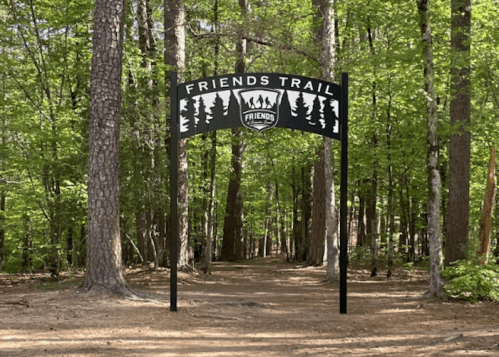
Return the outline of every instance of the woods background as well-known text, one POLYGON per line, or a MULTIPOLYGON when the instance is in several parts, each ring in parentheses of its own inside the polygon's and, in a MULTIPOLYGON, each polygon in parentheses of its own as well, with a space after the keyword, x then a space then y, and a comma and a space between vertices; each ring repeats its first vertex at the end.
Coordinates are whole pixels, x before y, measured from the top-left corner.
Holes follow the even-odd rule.
MULTIPOLYGON (((62 269, 85 268, 88 238, 87 187, 88 182, 90 87, 94 2, 85 0, 25 1, 3 0, 0 5, 0 268, 5 273, 51 270, 56 274, 62 269)), ((322 24, 321 1, 271 0, 245 3, 223 0, 174 1, 132 0, 125 2, 120 151, 120 227, 123 261, 126 266, 147 261, 168 267, 169 231, 169 132, 169 72, 183 66, 182 81, 237 71, 288 73, 318 78, 322 76, 319 30, 322 24), (171 35, 182 27, 185 37, 185 59, 172 58, 174 46, 171 35), (180 12, 164 11, 173 4, 181 4, 180 12)), ((334 73, 348 72, 350 80, 349 151, 349 252, 358 256, 370 254, 373 265, 387 260, 388 236, 393 236, 395 257, 406 263, 428 259, 427 92, 425 88, 425 59, 418 5, 422 1, 340 1, 333 2, 336 35, 334 73)), ((184 222, 180 226, 184 265, 191 265, 195 257, 201 259, 207 235, 213 236, 213 259, 235 260, 281 253, 288 259, 321 265, 324 257, 325 221, 325 185, 323 138, 312 134, 276 128, 261 134, 244 129, 206 133, 183 142, 184 180, 178 177, 184 191, 184 222)), ((498 143, 499 109, 499 58, 498 1, 472 0, 471 28, 460 27, 471 34, 460 54, 451 40, 451 29, 461 25, 451 23, 451 2, 435 0, 430 11, 438 134, 438 170, 441 177, 440 214, 442 241, 447 263, 465 257, 462 242, 472 246, 478 238, 491 148, 498 143), (451 136, 466 138, 470 134, 469 179, 464 175, 457 179, 469 184, 469 224, 459 215, 449 211, 449 175, 453 167, 450 154, 451 136), (456 127, 451 103, 454 99, 465 103, 467 95, 470 106, 463 128, 456 127), (464 242, 447 233, 453 220, 467 225, 464 242), (469 85, 456 88, 455 76, 469 80, 469 85)), ((499 211, 495 210, 491 230, 494 256, 499 256, 499 211)), ((333 143, 334 182, 339 183, 339 143, 333 143)), ((298 110, 308 111, 303 103, 290 103, 298 110)), ((206 103, 210 108, 221 104, 206 103)))

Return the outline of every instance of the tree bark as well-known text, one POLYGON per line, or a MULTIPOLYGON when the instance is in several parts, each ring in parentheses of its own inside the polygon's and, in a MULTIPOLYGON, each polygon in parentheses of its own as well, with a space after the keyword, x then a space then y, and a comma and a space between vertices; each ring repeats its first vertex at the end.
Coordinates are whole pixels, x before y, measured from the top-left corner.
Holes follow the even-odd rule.
POLYGON ((450 139, 449 168, 449 196, 445 259, 445 265, 449 266, 454 261, 466 259, 466 254, 461 247, 468 242, 469 226, 469 192, 470 170, 470 151, 471 137, 469 129, 470 121, 470 39, 471 13, 471 7, 470 0, 451 0, 451 49, 452 53, 451 82, 451 90, 450 115, 453 132, 450 139))
POLYGON ((2 104, 1 123, 2 127, 0 133, 1 137, 0 144, 1 145, 0 150, 1 155, 0 164, 0 233, 0 272, 4 264, 5 258, 4 248, 5 242, 5 214, 6 196, 7 196, 5 187, 6 187, 5 181, 7 179, 3 176, 7 166, 6 157, 7 157, 6 152, 7 147, 6 146, 7 141, 6 139, 7 129, 6 124, 5 101, 6 98, 5 75, 3 75, 4 82, 4 87, 2 91, 2 95, 0 98, 2 104))
POLYGON ((300 247, 299 252, 300 260, 305 262, 308 258, 310 245, 310 223, 312 212, 311 182, 311 178, 309 174, 311 171, 311 167, 302 167, 301 173, 302 183, 302 193, 301 208, 302 206, 301 231, 302 231, 300 247))
MULTIPOLYGON (((377 226, 376 213, 377 191, 377 184, 378 186, 377 177, 378 176, 377 169, 378 161, 376 157, 376 151, 378 144, 378 140, 375 128, 372 135, 373 153, 373 167, 371 183, 371 191, 368 199, 368 203, 366 209, 366 235, 370 242, 371 270, 371 277, 377 277, 377 226)), ((372 81, 372 115, 373 123, 375 123, 376 115, 377 98, 376 91, 376 82, 372 81)), ((375 55, 374 40, 374 30, 369 25, 367 29, 370 49, 370 53, 374 56, 375 55)), ((376 67, 372 70, 376 73, 376 67)))
POLYGON ((319 159, 314 165, 313 188, 313 195, 312 218, 309 257, 307 261, 307 265, 314 266, 322 266, 324 257, 326 232, 326 189, 324 165, 324 148, 321 147, 318 153, 319 159))
POLYGON ((127 295, 131 294, 123 274, 119 218, 119 144, 121 105, 121 88, 124 4, 122 0, 96 0, 95 4, 91 84, 89 144, 88 205, 89 221, 87 269, 84 287, 88 294, 110 292, 120 295, 127 295))
MULTIPOLYGON (((232 128, 232 159, 231 157, 232 173, 230 176, 226 206, 226 214, 224 222, 222 250, 221 258, 224 260, 235 260, 243 258, 242 247, 243 234, 242 227, 242 214, 243 204, 241 192, 242 157, 245 147, 244 140, 242 136, 242 130, 238 128, 232 128)), ((235 66, 235 73, 245 73, 246 42, 241 33, 236 46, 237 59, 235 66)), ((245 17, 250 8, 247 0, 239 0, 239 4, 243 17, 245 17)))
POLYGON ((359 181, 359 188, 358 192, 359 196, 359 206, 357 234, 357 239, 356 246, 361 247, 366 243, 366 236, 365 213, 365 209, 366 191, 364 186, 366 181, 359 181))
MULTIPOLYGON (((177 71, 178 83, 184 83, 185 59, 185 12, 183 0, 164 0, 164 17, 165 35, 164 39, 166 51, 165 52, 165 64, 172 66, 177 71)), ((178 204, 178 240, 177 244, 178 256, 178 264, 179 269, 188 269, 189 265, 188 223, 188 182, 187 171, 188 167, 187 156, 187 139, 182 139, 177 142, 178 154, 178 167, 177 176, 178 192, 177 196, 178 204)), ((169 98, 169 93, 167 93, 167 98, 169 98)))
POLYGON ((438 145, 438 127, 437 106, 434 82, 433 57, 432 44, 432 35, 430 21, 430 5, 429 0, 419 0, 418 5, 421 33, 423 45, 425 87, 427 94, 427 137, 428 149, 427 162, 428 184, 428 199, 427 203, 428 219, 428 235, 430 255, 430 287, 427 293, 427 297, 440 297, 444 294, 442 281, 440 275, 442 267, 441 235, 440 228, 440 193, 441 185, 439 168, 438 163, 439 150, 438 145))
POLYGON ((486 263, 490 245, 490 235, 492 222, 493 208, 495 200, 496 192, 495 162, 496 156, 495 146, 493 147, 489 162, 489 168, 483 209, 480 224, 479 239, 480 245, 477 255, 482 257, 481 264, 486 263))
POLYGON ((387 200, 389 220, 388 227, 389 232, 388 237, 388 244, 387 275, 387 279, 393 276, 392 267, 393 269, 394 250, 393 239, 395 227, 395 219, 393 199, 394 193, 393 175, 392 154, 391 135, 392 131, 391 118, 391 112, 390 110, 392 101, 392 97, 390 95, 389 102, 387 113, 386 135, 387 151, 388 173, 388 196, 387 200))
POLYGON ((216 153, 217 137, 216 131, 211 134, 212 136, 212 142, 210 156, 211 165, 210 166, 210 179, 209 190, 208 207, 207 232, 205 252, 204 260, 204 264, 202 269, 205 273, 210 274, 210 270, 212 255, 213 248, 212 247, 213 237, 214 223, 213 225, 214 217, 214 204, 216 185, 216 153))
MULTIPOLYGON (((324 147, 325 165, 325 202, 327 253, 327 258, 326 281, 335 281, 339 280, 339 265, 338 256, 339 252, 338 241, 337 222, 335 212, 334 173, 334 167, 332 151, 332 139, 324 136, 323 143, 324 147)), ((334 81, 334 77, 336 41, 333 1, 323 0, 314 0, 313 3, 317 7, 316 18, 322 20, 322 27, 320 25, 317 42, 321 43, 321 52, 320 61, 322 73, 322 79, 328 81, 334 81)))

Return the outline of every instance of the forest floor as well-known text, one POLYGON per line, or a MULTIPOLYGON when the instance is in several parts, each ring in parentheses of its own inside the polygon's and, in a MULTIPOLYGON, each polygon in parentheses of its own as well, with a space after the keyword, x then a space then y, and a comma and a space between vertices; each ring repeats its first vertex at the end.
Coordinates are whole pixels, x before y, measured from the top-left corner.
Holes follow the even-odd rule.
POLYGON ((66 275, 61 282, 52 283, 42 275, 0 275, 0 356, 72 356, 155 356, 344 356, 499 356, 499 304, 495 302, 470 303, 459 301, 436 302, 417 298, 428 287, 425 271, 397 269, 393 278, 369 278, 369 271, 354 265, 349 269, 348 300, 348 314, 339 314, 339 284, 322 282, 325 275, 324 268, 302 268, 294 264, 267 258, 237 263, 214 262, 212 275, 179 273, 178 312, 169 312, 169 271, 154 271, 144 266, 127 270, 127 278, 134 289, 155 295, 156 301, 136 301, 107 296, 87 297, 77 292, 76 285, 82 278, 81 274, 66 275))

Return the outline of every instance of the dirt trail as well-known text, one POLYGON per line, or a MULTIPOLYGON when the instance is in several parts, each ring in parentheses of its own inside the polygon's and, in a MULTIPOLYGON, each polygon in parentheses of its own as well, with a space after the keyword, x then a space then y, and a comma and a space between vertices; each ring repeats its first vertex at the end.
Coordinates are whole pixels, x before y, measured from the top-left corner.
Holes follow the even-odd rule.
POLYGON ((340 315, 338 285, 321 282, 325 274, 324 268, 298 268, 295 264, 276 262, 271 259, 257 259, 242 263, 215 263, 212 276, 179 274, 179 290, 178 313, 169 312, 169 288, 168 271, 130 270, 126 277, 135 289, 154 294, 159 301, 151 302, 123 300, 108 296, 86 297, 76 293, 74 287, 51 291, 40 289, 40 278, 0 276, 0 356, 93 356, 228 356, 418 356, 499 356, 499 304, 491 302, 473 304, 462 302, 431 302, 416 298, 427 287, 426 274, 416 271, 408 273, 400 269, 391 280, 368 278, 368 272, 350 269, 348 291, 348 315, 340 315))

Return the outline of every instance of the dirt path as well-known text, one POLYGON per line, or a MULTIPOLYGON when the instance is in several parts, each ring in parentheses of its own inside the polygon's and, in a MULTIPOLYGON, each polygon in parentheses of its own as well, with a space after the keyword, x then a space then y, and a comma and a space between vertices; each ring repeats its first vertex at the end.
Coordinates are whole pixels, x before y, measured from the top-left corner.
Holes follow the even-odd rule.
POLYGON ((36 277, 0 276, 0 356, 135 356, 139 357, 174 356, 343 356, 499 356, 499 304, 490 302, 472 304, 461 302, 430 302, 416 298, 426 287, 426 275, 420 272, 398 271, 393 279, 369 279, 366 271, 349 269, 348 315, 339 315, 338 284, 322 283, 325 273, 323 268, 298 269, 295 265, 263 258, 239 264, 215 263, 213 276, 179 274, 179 297, 177 314, 169 311, 169 287, 168 272, 135 269, 128 272, 128 279, 134 288, 155 294, 161 302, 146 302, 123 300, 107 296, 91 297, 80 296, 73 287, 53 291, 40 289, 40 280, 36 277))

